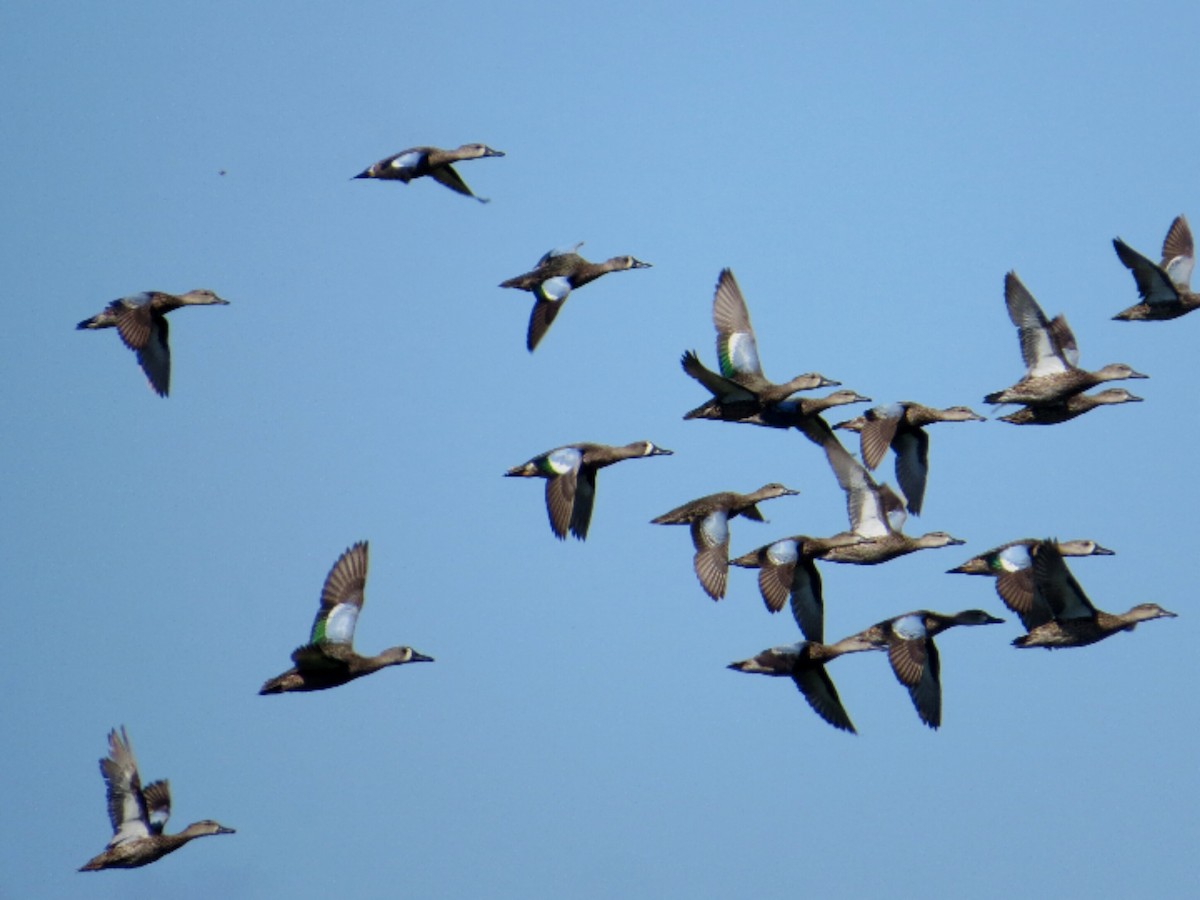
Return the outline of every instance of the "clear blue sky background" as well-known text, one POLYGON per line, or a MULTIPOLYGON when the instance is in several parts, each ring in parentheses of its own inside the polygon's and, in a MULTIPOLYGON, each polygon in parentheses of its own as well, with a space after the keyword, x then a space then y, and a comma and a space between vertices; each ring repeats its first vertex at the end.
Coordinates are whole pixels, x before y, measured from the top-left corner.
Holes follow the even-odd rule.
POLYGON ((1196 316, 1160 326, 1108 321, 1137 297, 1109 242, 1116 234, 1154 258, 1173 215, 1200 218, 1196 68, 1185 57, 1200 28, 1196 4, 1016 3, 1001 11, 947 4, 710 4, 627 3, 573 10, 560 4, 24 3, 0 10, 5 326, 0 546, 9 621, 0 750, 9 778, 0 830, 0 895, 14 898, 427 896, 431 897, 806 896, 1195 896, 1197 879, 1195 480, 1179 453, 1195 445, 1196 316), (969 542, 871 568, 824 566, 830 639, 914 608, 1003 610, 988 581, 943 573, 969 556, 1019 536, 1093 537, 1119 554, 1071 564, 1097 606, 1118 611, 1151 599, 1181 614, 1090 648, 1051 654, 1010 648, 1018 623, 950 632, 940 640, 946 721, 938 734, 923 728, 880 653, 838 660, 830 670, 861 735, 842 735, 815 718, 790 683, 726 671, 726 663, 800 637, 791 618, 765 614, 752 573, 734 570, 728 599, 714 605, 695 582, 686 531, 648 526, 649 518, 701 494, 782 481, 804 493, 763 506, 770 523, 733 522, 735 553, 785 535, 843 530, 844 501, 821 454, 797 434, 679 418, 706 396, 677 366, 690 347, 712 365, 711 290, 720 267, 732 266, 748 299, 768 376, 818 370, 875 399, 974 405, 1023 371, 1002 298, 1002 275, 1014 267, 1049 314, 1067 313, 1088 368, 1122 360, 1153 377, 1130 386, 1147 400, 1044 430, 991 423, 935 427, 925 515, 907 531, 947 530, 969 542), (314 695, 256 696, 308 634, 323 577, 339 552, 359 538, 372 541, 361 651, 407 642, 438 659, 314 695), (206 816, 238 829, 135 872, 75 873, 110 837, 97 761, 116 724, 127 724, 145 777, 172 779, 175 829, 206 816), (604 470, 587 544, 552 539, 538 483, 501 478, 504 469, 565 442, 644 439, 677 453, 604 470), (173 396, 156 399, 115 333, 76 333, 74 324, 123 294, 213 288, 233 305, 172 314, 173 396), (584 239, 589 259, 631 253, 655 267, 609 276, 577 293, 533 357, 523 347, 530 297, 495 287, 552 248, 584 239), (368 164, 411 145, 482 141, 509 154, 459 167, 486 207, 424 180, 408 185, 349 180, 368 164))

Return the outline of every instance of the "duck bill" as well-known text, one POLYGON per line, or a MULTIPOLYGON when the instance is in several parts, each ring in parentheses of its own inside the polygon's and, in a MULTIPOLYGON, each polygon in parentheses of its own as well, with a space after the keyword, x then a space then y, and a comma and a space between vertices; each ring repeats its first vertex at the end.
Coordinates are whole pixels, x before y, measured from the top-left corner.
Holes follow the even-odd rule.
POLYGON ((430 656, 414 651, 413 652, 409 662, 433 662, 434 658, 430 656))

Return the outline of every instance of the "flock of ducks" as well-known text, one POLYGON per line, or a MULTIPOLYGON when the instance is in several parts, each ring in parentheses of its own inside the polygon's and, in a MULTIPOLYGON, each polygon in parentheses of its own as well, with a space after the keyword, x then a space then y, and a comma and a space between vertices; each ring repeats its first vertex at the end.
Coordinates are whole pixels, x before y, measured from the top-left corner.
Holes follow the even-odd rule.
MULTIPOLYGON (((894 675, 907 692, 921 721, 934 730, 942 724, 940 661, 934 638, 951 627, 997 624, 1004 621, 976 608, 949 615, 921 609, 887 619, 833 643, 824 643, 825 607, 817 561, 872 566, 921 550, 964 544, 944 531, 910 537, 902 529, 908 515, 921 515, 928 477, 928 425, 986 420, 964 405, 940 410, 907 401, 880 405, 830 427, 821 414, 838 406, 873 401, 847 388, 813 399, 799 393, 841 384, 817 373, 805 373, 778 384, 764 377, 746 302, 730 269, 720 272, 712 303, 719 368, 710 371, 693 350, 682 355, 682 369, 712 396, 682 416, 795 430, 821 449, 847 500, 848 530, 828 537, 789 535, 730 559, 730 521, 738 516, 763 522, 758 503, 799 493, 775 482, 748 493, 720 491, 686 502, 651 520, 651 524, 688 525, 694 550, 693 570, 705 594, 717 601, 727 593, 729 565, 756 570, 764 606, 774 614, 788 605, 804 639, 728 665, 735 671, 791 678, 813 711, 837 730, 856 732, 825 665, 844 654, 885 650, 894 675), (901 496, 871 476, 891 449, 901 496), (861 461, 844 448, 835 431, 857 433, 861 461)), ((1002 603, 1017 615, 1027 632, 1011 642, 1017 647, 1084 647, 1150 619, 1176 616, 1153 603, 1141 604, 1122 614, 1106 613, 1092 605, 1063 558, 1113 554, 1091 540, 1018 539, 972 558, 948 572, 991 576, 1002 603)), ((1022 405, 999 420, 1018 425, 1063 423, 1098 407, 1141 400, 1119 387, 1084 393, 1102 382, 1148 377, 1119 362, 1091 372, 1080 367, 1076 340, 1062 314, 1050 320, 1013 271, 1004 281, 1005 305, 1018 333, 1026 374, 1011 387, 984 396, 985 403, 1022 405)), ((292 667, 262 684, 261 695, 330 689, 391 666, 433 660, 408 646, 391 647, 374 656, 359 655, 352 644, 367 580, 368 544, 362 540, 341 553, 325 579, 309 640, 291 653, 292 667)), ((173 835, 163 831, 170 814, 170 790, 165 779, 143 786, 125 726, 109 733, 109 755, 100 762, 113 834, 106 849, 82 866, 81 871, 137 867, 151 863, 197 837, 234 832, 214 821, 202 820, 173 835)), ((598 470, 624 460, 672 454, 648 440, 617 446, 594 443, 565 444, 506 470, 505 476, 543 478, 549 524, 557 539, 586 539, 592 518, 598 470)), ((166 314, 185 306, 229 304, 209 289, 177 295, 152 291, 118 299, 76 327, 89 330, 115 327, 159 397, 169 395, 171 366, 166 314)), ((1186 219, 1179 215, 1170 226, 1157 264, 1115 238, 1116 255, 1132 273, 1142 301, 1113 317, 1124 322, 1174 319, 1200 306, 1200 296, 1189 289, 1195 249, 1186 219)), ((535 294, 525 344, 531 353, 544 337, 571 292, 610 272, 649 267, 630 255, 592 264, 577 254, 578 245, 544 254, 532 270, 499 284, 535 294)), ((505 155, 481 143, 454 148, 413 147, 374 163, 354 178, 408 181, 427 176, 451 190, 480 201, 452 166, 456 162, 505 155)))

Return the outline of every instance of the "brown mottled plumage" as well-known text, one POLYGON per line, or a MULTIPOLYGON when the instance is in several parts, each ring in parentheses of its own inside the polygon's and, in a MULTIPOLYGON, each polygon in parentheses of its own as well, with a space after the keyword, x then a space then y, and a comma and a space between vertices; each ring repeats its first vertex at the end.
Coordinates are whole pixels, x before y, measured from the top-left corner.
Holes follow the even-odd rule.
POLYGON ((160 396, 165 397, 169 394, 171 370, 171 354, 168 340, 169 330, 166 314, 183 306, 198 305, 228 305, 229 301, 222 299, 208 289, 198 289, 179 295, 151 291, 114 300, 100 313, 77 324, 79 330, 90 330, 116 327, 123 344, 136 353, 137 359, 153 390, 160 396))
POLYGON ((494 150, 481 143, 471 143, 451 150, 425 146, 409 148, 373 164, 353 178, 367 179, 395 180, 407 183, 416 178, 427 176, 456 192, 473 198, 482 203, 488 203, 488 199, 475 195, 451 165, 455 162, 488 157, 504 157, 504 152, 494 150))
POLYGON ((509 477, 539 477, 547 479, 545 494, 552 532, 563 541, 569 531, 579 540, 586 539, 594 502, 596 473, 599 469, 623 460, 660 455, 671 455, 672 451, 661 448, 648 441, 641 441, 621 446, 615 446, 584 442, 566 445, 544 453, 505 472, 509 477))
POLYGON ((765 521, 755 505, 760 501, 800 493, 777 483, 770 483, 751 493, 721 492, 693 500, 651 520, 652 524, 674 524, 689 525, 695 550, 694 561, 695 572, 706 593, 715 601, 725 596, 728 570, 728 547, 729 543, 728 520, 740 515, 756 521, 765 521))
POLYGON ((533 270, 502 282, 499 287, 518 289, 533 293, 536 299, 527 330, 527 349, 532 352, 544 336, 565 303, 571 291, 589 283, 609 272, 651 267, 651 265, 629 256, 614 257, 599 263, 589 262, 576 253, 582 242, 569 248, 548 251, 541 258, 533 270))
POLYGON ((321 603, 312 630, 309 643, 296 649, 291 656, 296 666, 263 684, 260 694, 321 690, 341 685, 389 666, 433 660, 407 646, 392 647, 375 656, 361 656, 353 650, 353 639, 358 614, 363 606, 368 558, 368 544, 364 541, 356 543, 341 555, 329 572, 322 590, 321 603))
POLYGON ((109 756, 100 760, 101 772, 107 787, 107 805, 114 834, 105 851, 85 863, 78 871, 92 871, 110 868, 134 868, 149 864, 200 836, 234 833, 234 830, 207 819, 193 823, 177 834, 164 834, 163 829, 170 815, 170 794, 168 781, 161 780, 142 787, 136 760, 123 725, 118 733, 114 728, 109 735, 109 756))

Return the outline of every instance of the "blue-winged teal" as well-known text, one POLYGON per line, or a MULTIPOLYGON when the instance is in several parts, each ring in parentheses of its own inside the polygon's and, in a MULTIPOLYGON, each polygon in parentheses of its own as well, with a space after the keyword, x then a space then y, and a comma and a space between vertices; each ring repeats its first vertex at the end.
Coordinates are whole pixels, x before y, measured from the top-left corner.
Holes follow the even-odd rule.
POLYGON ((1100 406, 1134 402, 1140 402, 1144 399, 1134 395, 1124 388, 1111 388, 1092 394, 1076 394, 1054 404, 1034 406, 1025 406, 1015 412, 997 418, 1001 421, 1017 425, 1048 425, 1057 424, 1071 420, 1100 406))
POLYGON ((357 619, 363 605, 368 562, 368 544, 364 541, 353 545, 340 556, 327 575, 321 594, 320 606, 313 625, 309 642, 291 653, 295 667, 264 683, 259 694, 321 690, 341 685, 389 666, 434 660, 406 646, 392 647, 375 656, 361 656, 352 649, 357 619))
POLYGON ((975 625, 996 624, 1004 621, 981 610, 973 609, 949 615, 923 610, 914 611, 876 624, 851 638, 866 642, 877 649, 886 649, 895 676, 908 691, 919 717, 929 727, 935 729, 941 725, 941 694, 939 654, 932 638, 948 628, 960 625, 975 625))
POLYGON ((805 419, 838 406, 872 401, 852 390, 842 389, 821 397, 804 397, 792 396, 780 401, 765 403, 724 403, 715 397, 685 414, 684 419, 703 419, 741 423, 781 429, 800 428, 805 419))
POLYGON ((840 486, 846 494, 850 533, 865 540, 834 547, 816 556, 827 561, 864 565, 878 564, 919 550, 964 544, 962 540, 940 531, 914 537, 903 534, 901 530, 906 519, 904 504, 888 486, 876 484, 864 466, 846 451, 828 424, 819 416, 814 416, 802 423, 801 430, 808 438, 821 446, 840 486))
POLYGON ((587 443, 570 444, 545 452, 522 464, 506 470, 506 476, 547 478, 545 493, 547 510, 553 532, 562 541, 569 530, 579 541, 586 538, 594 502, 596 473, 599 469, 623 460, 660 455, 671 455, 672 451, 661 448, 648 441, 641 441, 621 446, 587 443))
POLYGON ((1110 364, 1092 373, 1078 367, 1078 350, 1074 336, 1062 314, 1050 321, 1015 273, 1010 271, 1005 277, 1005 298, 1010 319, 1018 329, 1022 354, 1027 370, 1026 376, 1009 388, 986 395, 984 401, 993 404, 1018 403, 1032 405, 1052 404, 1106 381, 1148 377, 1123 364, 1110 364))
POLYGON ((107 805, 114 834, 105 851, 83 865, 79 871, 90 871, 110 868, 133 868, 146 865, 177 849, 196 837, 234 833, 234 829, 225 827, 212 820, 202 820, 191 824, 178 834, 164 834, 163 829, 169 818, 171 801, 168 781, 161 780, 142 786, 135 757, 123 725, 118 733, 114 728, 109 735, 109 756, 100 760, 100 769, 107 786, 107 805))
POLYGON ((821 718, 834 727, 852 733, 856 731, 825 668, 826 662, 844 654, 875 649, 870 643, 856 636, 828 645, 807 641, 768 649, 751 658, 729 664, 727 668, 738 671, 778 677, 785 676, 791 678, 810 706, 821 718))
POLYGON ((719 416, 704 416, 735 420, 743 419, 760 411, 764 405, 784 400, 797 391, 839 384, 815 373, 806 373, 781 384, 770 382, 763 375, 757 349, 756 340, 745 301, 731 271, 726 268, 720 272, 714 294, 712 317, 715 330, 720 374, 707 370, 693 351, 684 354, 681 363, 685 372, 706 387, 720 406, 726 407, 719 416))
POLYGON ((895 475, 906 500, 908 512, 920 515, 927 480, 929 438, 923 427, 940 422, 986 421, 984 417, 963 406, 937 409, 906 401, 876 406, 861 417, 835 424, 833 428, 858 432, 860 436, 860 450, 863 462, 870 471, 877 468, 890 445, 895 454, 895 475))
POLYGON ((800 493, 777 483, 770 483, 751 493, 722 492, 698 498, 653 519, 652 524, 677 525, 689 525, 695 551, 694 570, 705 592, 714 600, 718 600, 725 595, 728 570, 729 520, 739 515, 760 522, 764 520, 756 505, 759 501, 800 493))
POLYGON ((135 353, 152 389, 160 396, 168 396, 170 386, 171 360, 168 338, 169 329, 166 314, 183 306, 200 305, 228 305, 229 301, 222 299, 210 290, 197 289, 178 296, 154 290, 114 300, 100 313, 77 324, 77 329, 99 329, 116 327, 123 343, 135 353))
POLYGON ((793 615, 807 641, 823 642, 824 603, 821 577, 813 560, 832 548, 860 542, 864 539, 849 533, 831 538, 815 538, 803 535, 797 535, 777 540, 729 561, 732 565, 759 570, 758 581, 761 595, 768 610, 773 613, 779 612, 789 600, 793 615))
MULTIPOLYGON (((1019 616, 1024 627, 1028 630, 1052 620, 1053 616, 1045 599, 1036 592, 1033 574, 1033 556, 1044 542, 1037 539, 1022 539, 1012 541, 972 558, 947 572, 991 576, 995 578, 995 590, 1007 607, 1019 616)), ((1054 542, 1058 552, 1064 556, 1109 556, 1115 552, 1087 539, 1054 542)))
POLYGON ((582 246, 582 241, 571 247, 551 250, 542 256, 533 270, 502 282, 499 287, 519 289, 533 293, 536 299, 527 330, 527 349, 532 353, 560 311, 571 291, 584 285, 610 272, 652 267, 651 265, 629 256, 614 257, 600 263, 592 263, 579 256, 576 251, 582 246))
POLYGON ((1194 249, 1192 236, 1185 217, 1181 214, 1172 222, 1163 244, 1161 264, 1156 264, 1129 247, 1120 238, 1114 239, 1113 244, 1120 261, 1131 270, 1142 302, 1126 309, 1114 316, 1114 320, 1135 321, 1159 321, 1177 318, 1200 306, 1200 295, 1190 290, 1190 279, 1194 265, 1194 249))
POLYGON ((1012 644, 1017 647, 1044 647, 1049 649, 1090 645, 1123 630, 1132 631, 1138 622, 1164 617, 1176 617, 1175 613, 1170 612, 1153 603, 1139 604, 1123 614, 1110 614, 1094 607, 1068 569, 1053 541, 1043 541, 1033 555, 1032 569, 1036 591, 1049 606, 1053 619, 1030 629, 1028 634, 1015 639, 1012 644))
POLYGON ((415 147, 404 150, 375 163, 353 178, 360 179, 398 180, 407 183, 416 178, 428 176, 454 191, 487 204, 489 200, 474 194, 454 169, 451 163, 487 157, 504 157, 504 153, 478 143, 463 145, 455 149, 442 149, 434 147, 415 147))

